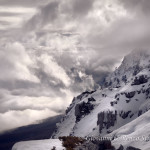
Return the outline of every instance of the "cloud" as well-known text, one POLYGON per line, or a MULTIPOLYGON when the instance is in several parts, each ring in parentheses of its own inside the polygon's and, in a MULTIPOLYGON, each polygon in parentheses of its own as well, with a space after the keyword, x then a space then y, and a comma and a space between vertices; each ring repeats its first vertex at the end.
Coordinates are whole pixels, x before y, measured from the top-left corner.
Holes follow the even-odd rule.
POLYGON ((11 7, 15 6, 19 6, 28 7, 38 6, 42 4, 44 5, 45 4, 48 2, 52 1, 50 0, 25 0, 27 1, 21 0, 12 0, 14 1, 10 0, 0 0, 0 6, 13 6, 11 7))
POLYGON ((67 0, 67 2, 63 2, 60 4, 60 8, 63 13, 66 14, 70 15, 74 20, 75 18, 78 19, 81 17, 85 17, 88 13, 93 7, 94 1, 96 0, 90 1, 92 0, 85 0, 87 1, 83 0, 67 0))
POLYGON ((48 118, 50 116, 54 116, 58 114, 58 113, 48 110, 50 109, 40 110, 34 110, 26 109, 28 110, 20 111, 14 111, 16 110, 9 111, 3 114, 0 113, 1 126, 0 127, 0 132, 3 132, 7 130, 13 129, 17 127, 21 127, 22 126, 31 124, 40 119, 41 120, 45 118, 48 118))
POLYGON ((43 54, 39 59, 42 64, 40 65, 43 65, 43 69, 45 73, 49 76, 52 76, 57 79, 62 81, 65 85, 65 86, 69 86, 71 83, 69 76, 67 75, 64 69, 59 66, 53 58, 53 57, 46 55, 43 54))
POLYGON ((27 24, 26 24, 24 28, 26 29, 24 30, 30 30, 28 31, 38 29, 49 23, 53 23, 57 17, 58 13, 58 8, 59 2, 55 1, 53 1, 51 2, 45 6, 44 6, 40 8, 40 12, 39 12, 29 20, 27 24))
MULTIPOLYGON (((1 42, 0 61, 0 67, 3 71, 0 76, 0 99, 1 103, 0 108, 0 112, 1 124, 6 124, 5 128, 4 126, 0 127, 0 131, 29 124, 37 120, 48 117, 48 111, 50 117, 59 113, 63 113, 68 105, 69 105, 73 97, 82 91, 87 89, 91 90, 95 87, 95 83, 92 77, 80 72, 80 69, 75 71, 71 71, 71 69, 73 62, 78 63, 72 60, 73 56, 65 62, 61 61, 58 61, 59 55, 61 59, 60 52, 57 56, 55 52, 53 55, 46 49, 42 52, 39 43, 41 43, 41 39, 38 41, 36 41, 36 36, 32 35, 30 41, 26 39, 24 43, 21 40, 16 42, 0 39, 6 43, 1 42), (17 117, 20 122, 13 123, 12 125, 8 124, 8 119, 4 117, 6 117, 7 116, 12 118, 9 120, 16 120, 17 117), (35 51, 34 49, 29 49, 30 45, 27 45, 30 43, 33 47, 34 43, 38 44, 35 51), (27 115, 30 118, 24 122, 22 118, 26 118, 27 115), (35 117, 34 112, 40 115, 35 117), (69 63, 70 60, 71 65, 64 65, 69 63), (41 113, 46 115, 41 115, 41 113)), ((73 43, 62 48, 66 49, 76 43, 73 43)), ((46 43, 45 48, 50 47, 46 43)), ((55 46, 52 50, 57 50, 55 46)), ((59 48, 60 44, 56 47, 59 48)), ((45 41, 48 43, 50 41, 45 41)))
POLYGON ((3 70, 1 74, 0 75, 0 80, 16 80, 14 79, 25 80, 35 82, 39 82, 38 78, 33 75, 35 74, 31 74, 29 68, 29 67, 33 65, 33 63, 32 61, 26 52, 23 46, 19 43, 16 42, 11 44, 10 43, 6 43, 8 44, 3 46, 5 47, 1 47, 2 50, 0 52, 0 68, 3 70))
POLYGON ((130 12, 136 14, 134 15, 139 15, 141 13, 145 15, 149 15, 150 11, 149 9, 150 5, 150 1, 148 0, 141 0, 143 1, 139 0, 125 0, 127 1, 120 0, 120 1, 123 5, 125 9, 129 10, 130 12))
POLYGON ((115 67, 119 65, 124 55, 136 48, 149 48, 150 31, 149 26, 149 0, 138 1, 140 0, 116 0, 112 1, 108 0, 103 1, 93 0, 67 0, 63 1, 45 0, 29 0, 31 1, 16 0, 12 1, 8 0, 0 0, 1 9, 0 14, 0 69, 3 70, 0 75, 0 100, 1 104, 0 109, 0 118, 7 129, 23 125, 31 122, 45 117, 57 114, 64 111, 71 101, 74 96, 86 90, 92 90, 97 88, 103 81, 104 77, 115 69, 115 67), (11 126, 9 125, 9 121, 6 116, 13 120, 17 119, 21 121, 15 123, 11 126), (27 123, 23 121, 28 117, 27 123), (35 112, 37 113, 35 118, 35 112))

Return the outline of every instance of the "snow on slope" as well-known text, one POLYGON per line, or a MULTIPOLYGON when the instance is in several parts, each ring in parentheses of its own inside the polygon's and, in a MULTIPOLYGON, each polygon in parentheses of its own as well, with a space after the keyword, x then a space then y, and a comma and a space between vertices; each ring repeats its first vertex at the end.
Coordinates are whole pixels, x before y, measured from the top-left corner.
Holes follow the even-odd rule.
POLYGON ((80 95, 74 99, 72 103, 69 107, 66 114, 63 118, 60 124, 57 125, 57 131, 53 134, 52 138, 58 138, 59 136, 70 135, 79 136, 83 137, 91 135, 96 136, 101 135, 105 135, 121 127, 135 119, 145 112, 147 112, 150 107, 150 51, 134 51, 125 57, 120 67, 111 74, 106 78, 105 86, 103 88, 93 92, 85 92, 80 95), (93 100, 89 100, 92 98, 93 100))
MULTIPOLYGON (((70 135, 82 137, 89 136, 106 136, 110 134, 112 135, 121 136, 125 135, 132 136, 137 136, 145 134, 145 136, 150 136, 150 125, 149 121, 150 111, 149 112, 150 106, 150 51, 135 51, 125 57, 120 67, 111 74, 106 78, 105 84, 102 89, 98 89, 97 91, 87 92, 89 91, 84 92, 80 95, 74 98, 72 102, 66 111, 66 115, 64 116, 59 124, 57 124, 57 129, 54 133, 52 137, 57 139, 60 136, 65 136, 70 135)), ((45 141, 36 141, 24 143, 19 143, 15 145, 12 150, 24 150, 28 149, 27 145, 29 145, 31 150, 38 149, 42 150, 47 150, 48 147, 51 148, 50 146, 55 146, 51 139, 49 142, 44 140, 45 141)), ((138 142, 138 146, 136 142, 127 142, 122 140, 120 141, 113 141, 114 146, 118 146, 122 144, 125 146, 137 146, 143 150, 148 150, 149 144, 150 142, 138 142)), ((55 145, 62 149, 60 141, 55 145), (60 143, 59 147, 57 144, 60 143)))
POLYGON ((64 150, 66 149, 62 146, 62 142, 58 139, 47 139, 49 140, 44 140, 28 141, 16 143, 13 147, 12 150, 50 150, 54 147, 52 146, 55 146, 57 150, 64 150))
POLYGON ((125 149, 128 145, 132 145, 134 147, 141 148, 139 149, 145 150, 149 150, 150 148, 150 109, 149 111, 145 113, 138 118, 127 124, 111 133, 108 137, 110 136, 118 138, 118 139, 113 140, 112 142, 115 147, 119 147, 121 143, 125 149))

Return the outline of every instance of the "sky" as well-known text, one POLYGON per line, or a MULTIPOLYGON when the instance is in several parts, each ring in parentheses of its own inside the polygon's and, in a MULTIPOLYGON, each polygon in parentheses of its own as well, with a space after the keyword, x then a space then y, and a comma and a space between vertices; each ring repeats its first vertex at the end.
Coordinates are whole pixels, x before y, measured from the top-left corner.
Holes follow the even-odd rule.
POLYGON ((99 88, 99 85, 107 74, 113 71, 121 62, 124 56, 133 50, 140 49, 148 49, 150 41, 150 0, 0 0, 0 82, 0 132, 17 127, 30 124, 38 120, 44 119, 48 117, 57 115, 64 112, 74 97, 86 90, 93 90, 99 88))

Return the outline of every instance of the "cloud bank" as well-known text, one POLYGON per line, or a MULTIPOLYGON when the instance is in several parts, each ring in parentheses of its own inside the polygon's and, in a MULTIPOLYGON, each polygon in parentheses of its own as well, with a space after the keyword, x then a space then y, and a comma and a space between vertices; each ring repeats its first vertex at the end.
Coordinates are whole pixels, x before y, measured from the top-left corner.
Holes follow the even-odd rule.
POLYGON ((0 0, 0 67, 1 71, 0 78, 0 121, 0 132, 2 131, 29 124, 37 120, 56 115, 63 112, 70 103, 74 96, 86 90, 90 90, 97 89, 105 76, 116 68, 120 63, 124 55, 135 49, 149 49, 150 30, 149 27, 150 22, 149 18, 150 12, 150 0, 104 0, 100 1, 96 0, 65 0, 60 1, 56 0, 12 0, 0 0))

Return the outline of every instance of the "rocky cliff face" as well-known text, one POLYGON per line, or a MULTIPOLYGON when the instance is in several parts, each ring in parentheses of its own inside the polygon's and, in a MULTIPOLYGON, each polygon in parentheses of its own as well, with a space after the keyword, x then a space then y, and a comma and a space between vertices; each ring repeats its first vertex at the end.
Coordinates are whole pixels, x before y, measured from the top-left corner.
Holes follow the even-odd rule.
POLYGON ((76 123, 80 121, 81 118, 89 114, 90 114, 90 112, 94 109, 94 105, 92 104, 88 101, 87 103, 83 101, 82 103, 76 104, 75 109, 76 123))
MULTIPOLYGON (((109 128, 114 126, 116 121, 117 121, 117 111, 113 112, 114 111, 110 111, 106 112, 100 112, 98 115, 98 119, 97 124, 99 127, 99 133, 102 133, 102 131, 104 128, 109 129, 109 128)), ((111 132, 112 131, 107 131, 107 133, 111 132)))

